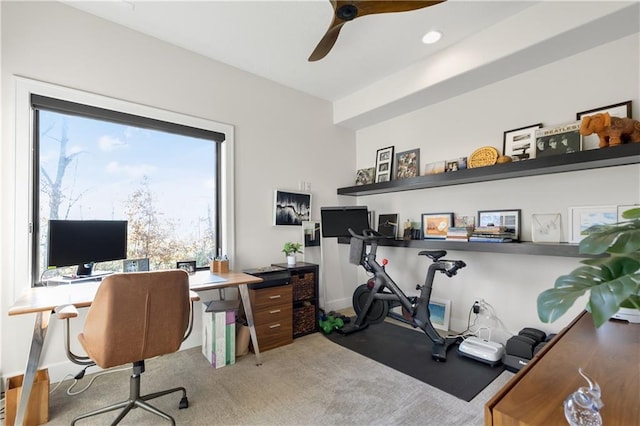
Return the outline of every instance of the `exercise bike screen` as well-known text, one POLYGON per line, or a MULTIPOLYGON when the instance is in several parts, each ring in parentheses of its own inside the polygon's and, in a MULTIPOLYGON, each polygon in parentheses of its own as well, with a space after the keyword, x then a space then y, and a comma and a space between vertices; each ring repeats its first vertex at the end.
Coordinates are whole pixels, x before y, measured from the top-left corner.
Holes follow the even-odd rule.
POLYGON ((343 206, 339 207, 321 207, 321 220, 323 237, 352 237, 347 229, 351 228, 356 234, 362 234, 363 229, 369 229, 369 214, 366 206, 343 206))

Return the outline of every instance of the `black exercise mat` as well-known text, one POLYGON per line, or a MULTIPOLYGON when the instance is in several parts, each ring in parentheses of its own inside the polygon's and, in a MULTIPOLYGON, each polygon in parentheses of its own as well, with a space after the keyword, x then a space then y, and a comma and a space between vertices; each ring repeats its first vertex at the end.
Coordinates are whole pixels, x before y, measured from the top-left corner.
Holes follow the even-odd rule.
POLYGON ((424 333, 386 322, 385 321, 349 335, 342 335, 334 331, 326 336, 332 341, 344 347, 374 360, 468 402, 472 399, 505 370, 502 364, 494 367, 458 354, 456 345, 449 348, 446 362, 437 362, 431 358, 431 342, 424 333))

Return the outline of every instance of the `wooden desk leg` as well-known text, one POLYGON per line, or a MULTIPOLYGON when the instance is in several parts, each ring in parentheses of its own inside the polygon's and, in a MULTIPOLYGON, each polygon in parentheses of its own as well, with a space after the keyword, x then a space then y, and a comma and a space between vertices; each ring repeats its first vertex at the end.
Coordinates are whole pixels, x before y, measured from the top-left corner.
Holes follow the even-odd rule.
POLYGON ((43 345, 46 335, 51 314, 51 310, 44 312, 38 312, 36 316, 30 350, 22 386, 21 394, 18 403, 15 425, 23 425, 24 423, 27 407, 33 384, 39 363, 43 345))
POLYGON ((248 326, 250 331, 250 335, 256 357, 257 365, 262 365, 256 332, 254 322, 252 310, 247 284, 239 284, 239 290, 243 304, 248 326))

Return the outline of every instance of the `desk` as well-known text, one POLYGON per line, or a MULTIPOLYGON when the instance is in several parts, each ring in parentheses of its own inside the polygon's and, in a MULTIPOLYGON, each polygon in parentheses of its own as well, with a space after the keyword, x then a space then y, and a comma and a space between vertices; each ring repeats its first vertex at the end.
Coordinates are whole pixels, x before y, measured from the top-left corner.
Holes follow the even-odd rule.
MULTIPOLYGON (((72 304, 78 308, 90 307, 100 282, 91 282, 51 287, 38 287, 27 290, 21 296, 10 308, 8 312, 9 316, 35 313, 36 315, 30 351, 25 371, 22 390, 17 410, 15 424, 19 425, 23 424, 28 401, 39 362, 51 315, 56 306, 72 304)), ((233 272, 212 274, 208 271, 199 271, 190 276, 190 291, 201 291, 231 287, 238 287, 245 311, 256 358, 257 365, 261 365, 261 360, 247 285, 262 282, 261 278, 242 273, 233 272), (217 277, 225 280, 221 282, 217 277)))
POLYGON ((638 399, 640 392, 640 381, 638 377, 640 369, 640 325, 617 321, 608 321, 596 330, 590 314, 583 312, 548 344, 485 405, 485 425, 566 425, 563 408, 565 398, 582 386, 587 386, 586 382, 578 373, 578 367, 582 367, 585 373, 600 385, 604 405, 601 412, 604 425, 637 425, 640 414, 638 399))

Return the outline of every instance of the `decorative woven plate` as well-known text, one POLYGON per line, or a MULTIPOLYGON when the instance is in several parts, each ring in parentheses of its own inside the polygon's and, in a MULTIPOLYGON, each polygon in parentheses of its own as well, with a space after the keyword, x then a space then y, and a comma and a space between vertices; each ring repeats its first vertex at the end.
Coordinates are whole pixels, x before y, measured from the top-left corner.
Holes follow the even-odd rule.
POLYGON ((486 146, 480 148, 476 150, 469 156, 468 161, 468 167, 471 168, 482 167, 492 165, 496 163, 498 156, 498 152, 496 148, 490 146, 486 146))

